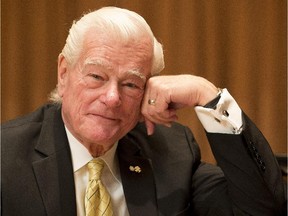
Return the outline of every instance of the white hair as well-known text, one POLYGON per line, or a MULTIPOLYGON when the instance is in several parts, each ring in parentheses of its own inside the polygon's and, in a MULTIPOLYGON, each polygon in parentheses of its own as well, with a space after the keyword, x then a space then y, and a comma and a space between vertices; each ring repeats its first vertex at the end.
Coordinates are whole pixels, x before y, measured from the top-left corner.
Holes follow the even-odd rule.
MULTIPOLYGON (((100 9, 89 13, 85 15, 78 21, 74 21, 69 31, 69 34, 66 40, 66 43, 63 49, 61 54, 66 58, 67 63, 73 66, 77 61, 83 48, 83 44, 87 31, 93 28, 100 30, 105 33, 112 32, 118 36, 119 40, 127 41, 139 38, 143 35, 147 35, 148 34, 151 38, 151 42, 153 42, 153 57, 152 62, 151 75, 155 75, 160 73, 164 68, 164 58, 162 45, 160 44, 154 36, 152 30, 143 17, 136 13, 132 11, 125 9, 114 7, 104 7, 100 9)), ((50 99, 54 102, 61 103, 61 99, 56 88, 51 92, 50 99)))

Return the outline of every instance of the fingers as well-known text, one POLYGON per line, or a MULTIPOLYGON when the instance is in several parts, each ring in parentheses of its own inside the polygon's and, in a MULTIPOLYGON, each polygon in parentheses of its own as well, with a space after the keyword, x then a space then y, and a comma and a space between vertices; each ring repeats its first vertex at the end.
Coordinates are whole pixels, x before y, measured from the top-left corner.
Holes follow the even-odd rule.
POLYGON ((142 109, 142 114, 145 118, 145 121, 148 134, 151 135, 153 132, 152 127, 153 129, 155 128, 150 125, 159 124, 164 125, 168 127, 170 127, 173 121, 179 120, 175 109, 171 109, 167 103, 159 98, 155 99, 155 104, 150 104, 148 103, 149 99, 143 100, 142 109))
POLYGON ((145 123, 147 131, 148 136, 149 135, 152 135, 154 132, 155 127, 154 123, 147 119, 145 119, 145 123))
POLYGON ((177 116, 173 118, 174 119, 170 121, 166 120, 157 120, 157 119, 152 117, 148 118, 145 118, 145 123, 147 131, 148 136, 149 135, 152 135, 154 132, 155 128, 155 124, 161 124, 166 126, 167 127, 171 127, 172 122, 176 120, 177 119, 179 118, 177 116), (149 120, 150 119, 152 120, 149 120))
POLYGON ((176 121, 178 118, 176 114, 176 109, 173 108, 175 107, 170 107, 169 105, 171 101, 170 102, 168 91, 163 90, 163 83, 160 83, 156 81, 158 80, 154 80, 154 82, 148 81, 145 92, 144 99, 143 97, 141 112, 145 119, 146 129, 147 127, 147 132, 150 136, 154 131, 154 124, 158 124, 165 125, 165 126, 170 127, 172 122, 176 121))
POLYGON ((178 116, 175 114, 169 117, 170 116, 166 117, 161 116, 146 114, 144 112, 144 115, 143 113, 139 119, 139 122, 142 122, 148 120, 146 121, 150 121, 156 124, 160 124, 164 125, 168 127, 170 127, 172 123, 173 122, 178 120, 178 116))

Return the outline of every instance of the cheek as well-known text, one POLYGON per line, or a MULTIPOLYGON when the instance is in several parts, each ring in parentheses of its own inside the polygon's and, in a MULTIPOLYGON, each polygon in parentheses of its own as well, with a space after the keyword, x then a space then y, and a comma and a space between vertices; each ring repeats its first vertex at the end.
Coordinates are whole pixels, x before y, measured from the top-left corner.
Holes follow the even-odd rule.
POLYGON ((123 105, 123 112, 125 112, 125 117, 131 121, 138 121, 138 120, 140 116, 141 101, 140 99, 138 100, 132 100, 122 101, 123 105))
POLYGON ((85 93, 79 88, 70 88, 66 94, 64 94, 62 99, 63 101, 62 106, 66 114, 69 115, 70 122, 74 122, 74 124, 79 124, 80 122, 81 116, 84 111, 83 109, 85 109, 87 102, 85 102, 85 98, 87 97, 83 97, 83 93, 85 93))
POLYGON ((81 84, 83 83, 78 83, 75 85, 70 85, 70 88, 66 89, 65 95, 62 97, 66 99, 65 103, 66 102, 68 103, 72 106, 71 109, 75 109, 74 110, 81 106, 85 104, 87 104, 88 100, 91 100, 91 94, 89 97, 89 95, 85 89, 85 85, 81 84))

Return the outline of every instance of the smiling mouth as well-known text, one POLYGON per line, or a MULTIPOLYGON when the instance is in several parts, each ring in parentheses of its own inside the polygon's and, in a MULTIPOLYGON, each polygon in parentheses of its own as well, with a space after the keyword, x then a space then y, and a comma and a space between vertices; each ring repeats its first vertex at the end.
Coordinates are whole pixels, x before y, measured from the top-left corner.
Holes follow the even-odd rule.
POLYGON ((113 118, 105 116, 98 114, 94 114, 91 113, 87 115, 90 116, 98 118, 101 118, 106 120, 115 121, 118 119, 114 118, 113 118))

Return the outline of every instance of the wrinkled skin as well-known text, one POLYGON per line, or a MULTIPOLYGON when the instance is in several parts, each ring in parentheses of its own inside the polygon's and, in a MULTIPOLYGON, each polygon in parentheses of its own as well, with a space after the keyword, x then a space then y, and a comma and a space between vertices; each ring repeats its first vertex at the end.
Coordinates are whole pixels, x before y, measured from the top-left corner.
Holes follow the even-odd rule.
POLYGON ((68 64, 64 56, 60 55, 58 61, 58 92, 62 99, 62 114, 64 122, 71 133, 88 149, 92 156, 96 157, 102 155, 111 148, 114 143, 121 138, 133 128, 140 119, 141 102, 144 94, 145 85, 151 73, 152 45, 151 41, 148 37, 144 37, 138 42, 134 42, 124 43, 117 39, 100 33, 95 30, 91 30, 86 36, 81 54, 76 63, 72 66, 68 64))

